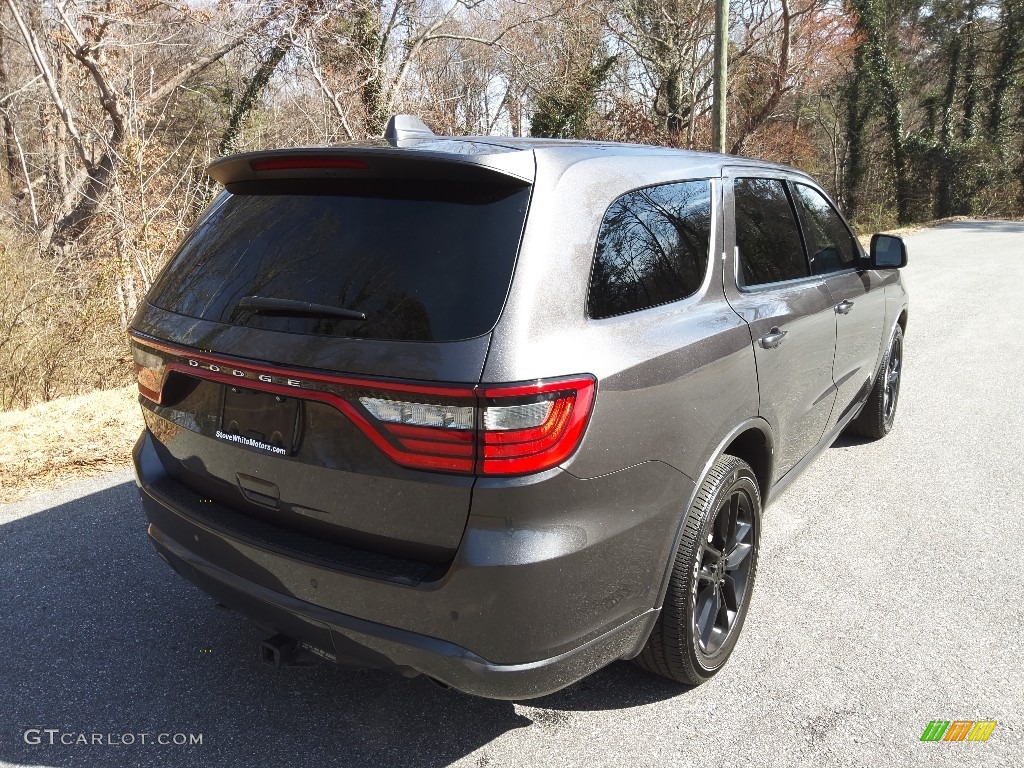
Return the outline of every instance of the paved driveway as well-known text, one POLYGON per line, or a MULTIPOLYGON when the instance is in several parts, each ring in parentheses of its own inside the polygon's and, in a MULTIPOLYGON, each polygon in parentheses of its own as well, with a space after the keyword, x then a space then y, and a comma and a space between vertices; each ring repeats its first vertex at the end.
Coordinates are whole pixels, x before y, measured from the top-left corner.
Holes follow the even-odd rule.
POLYGON ((256 661, 256 632, 176 577, 150 550, 127 472, 67 487, 0 510, 0 766, 441 766, 798 765, 803 766, 1024 765, 1024 481, 1021 474, 1024 449, 1024 224, 961 222, 909 237, 911 313, 905 348, 906 370, 896 431, 878 444, 841 443, 828 451, 766 513, 759 577, 743 636, 726 670, 700 689, 684 691, 621 662, 558 694, 526 704, 486 701, 440 690, 430 683, 376 672, 349 673, 322 667, 277 672, 256 661), (987 743, 920 743, 919 736, 931 719, 999 720, 987 743), (203 739, 201 745, 156 744, 161 735, 203 739), (80 735, 102 734, 102 744, 59 744, 80 735))

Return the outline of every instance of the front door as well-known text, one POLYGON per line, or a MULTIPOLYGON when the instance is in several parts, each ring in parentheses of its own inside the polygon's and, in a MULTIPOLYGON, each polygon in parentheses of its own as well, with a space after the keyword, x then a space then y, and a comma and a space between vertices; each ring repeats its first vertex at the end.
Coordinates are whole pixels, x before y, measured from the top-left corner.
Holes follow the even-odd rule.
POLYGON ((823 193, 809 184, 797 182, 792 184, 793 197, 797 205, 813 273, 823 277, 832 299, 837 323, 837 338, 833 374, 837 390, 837 399, 827 428, 830 429, 862 401, 869 391, 881 348, 885 310, 882 278, 877 272, 867 269, 860 247, 847 225, 823 193))
POLYGON ((811 274, 786 181, 783 177, 769 177, 760 172, 757 177, 737 176, 732 187, 732 269, 726 269, 726 294, 734 310, 747 322, 751 334, 757 370, 760 414, 772 427, 775 445, 773 482, 779 479, 815 446, 823 435, 836 398, 832 372, 836 340, 836 317, 832 298, 823 278, 811 274))

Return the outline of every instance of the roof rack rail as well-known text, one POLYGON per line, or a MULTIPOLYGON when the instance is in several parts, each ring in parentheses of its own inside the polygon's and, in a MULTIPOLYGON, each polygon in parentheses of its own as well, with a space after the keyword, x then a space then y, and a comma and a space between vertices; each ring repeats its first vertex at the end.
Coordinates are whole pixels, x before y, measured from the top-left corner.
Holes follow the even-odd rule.
POLYGON ((427 139, 435 137, 434 133, 418 118, 412 115, 404 114, 398 114, 391 117, 385 129, 384 138, 393 145, 402 146, 403 142, 427 139))

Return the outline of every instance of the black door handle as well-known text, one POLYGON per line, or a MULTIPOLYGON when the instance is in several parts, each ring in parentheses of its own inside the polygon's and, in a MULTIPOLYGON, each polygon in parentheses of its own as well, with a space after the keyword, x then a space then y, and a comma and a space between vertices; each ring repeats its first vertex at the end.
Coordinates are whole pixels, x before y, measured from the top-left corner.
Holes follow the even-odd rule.
POLYGON ((848 300, 844 300, 838 304, 835 308, 836 312, 840 314, 848 314, 852 309, 854 305, 854 302, 848 300))
POLYGON ((787 333, 787 331, 781 330, 777 327, 773 327, 771 330, 760 338, 759 342, 764 349, 769 349, 778 347, 787 333))

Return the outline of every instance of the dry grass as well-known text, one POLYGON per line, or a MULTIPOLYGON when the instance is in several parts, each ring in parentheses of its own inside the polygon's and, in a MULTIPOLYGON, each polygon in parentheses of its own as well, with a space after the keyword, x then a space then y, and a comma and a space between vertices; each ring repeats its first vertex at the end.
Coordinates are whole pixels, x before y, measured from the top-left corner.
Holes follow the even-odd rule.
POLYGON ((56 484, 129 466, 131 449, 142 429, 143 424, 135 386, 56 399, 24 410, 0 413, 0 503, 14 501, 30 493, 56 484))

